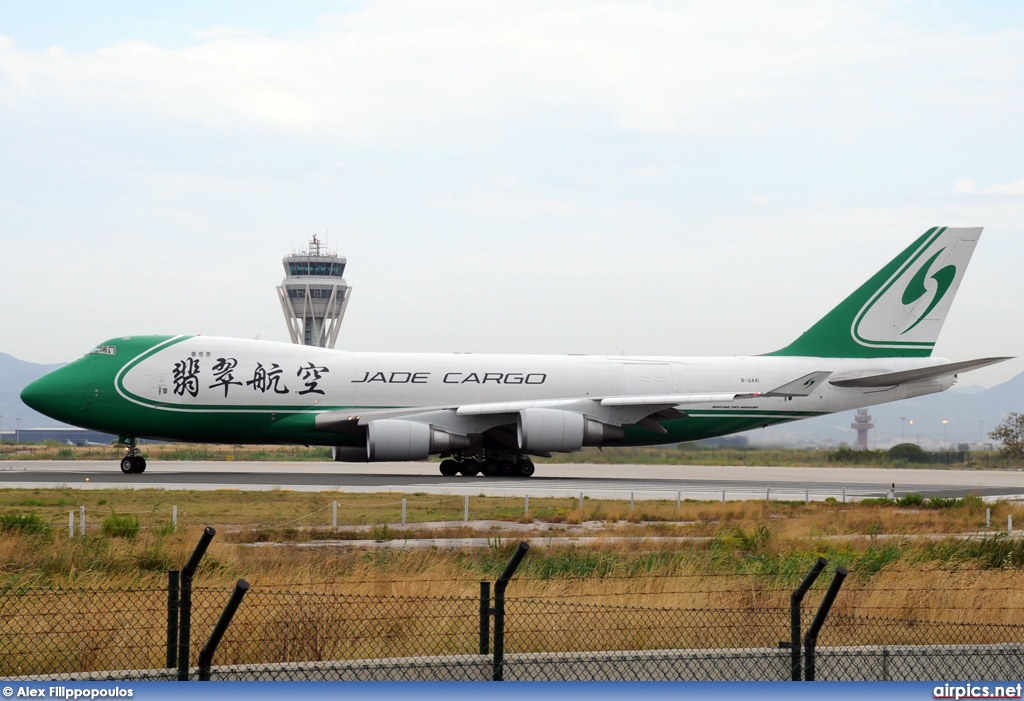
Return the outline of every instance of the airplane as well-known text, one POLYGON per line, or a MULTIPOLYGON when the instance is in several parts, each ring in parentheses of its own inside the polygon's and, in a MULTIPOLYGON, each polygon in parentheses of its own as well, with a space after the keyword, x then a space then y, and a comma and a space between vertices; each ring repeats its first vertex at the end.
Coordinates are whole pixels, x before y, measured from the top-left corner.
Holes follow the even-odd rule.
POLYGON ((273 342, 190 335, 125 336, 104 341, 81 358, 34 381, 20 395, 25 404, 54 419, 85 428, 117 434, 127 450, 120 467, 125 474, 143 474, 147 464, 137 445, 138 439, 241 444, 289 444, 329 446, 336 462, 417 461, 439 454, 441 475, 533 476, 535 468, 531 457, 578 451, 585 446, 641 446, 692 441, 944 391, 954 385, 958 374, 1010 359, 999 357, 953 362, 930 355, 983 229, 932 227, 790 345, 765 355, 736 357, 583 356, 351 352, 273 342))

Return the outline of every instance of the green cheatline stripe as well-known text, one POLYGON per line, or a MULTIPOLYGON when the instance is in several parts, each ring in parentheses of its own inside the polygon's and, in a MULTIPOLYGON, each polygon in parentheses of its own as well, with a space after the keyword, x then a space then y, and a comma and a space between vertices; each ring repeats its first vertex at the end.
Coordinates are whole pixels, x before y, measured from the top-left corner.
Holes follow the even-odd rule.
POLYGON ((178 336, 157 344, 142 352, 123 366, 120 369, 115 377, 115 387, 122 396, 136 402, 151 406, 158 403, 139 396, 129 391, 124 387, 123 380, 126 374, 136 366, 159 351, 177 344, 193 337, 191 336, 178 336))

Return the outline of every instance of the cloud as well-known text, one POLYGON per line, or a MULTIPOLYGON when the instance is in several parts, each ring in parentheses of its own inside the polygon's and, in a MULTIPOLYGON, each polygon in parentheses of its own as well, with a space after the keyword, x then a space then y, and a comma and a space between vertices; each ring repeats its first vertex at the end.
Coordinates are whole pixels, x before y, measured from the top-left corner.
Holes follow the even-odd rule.
POLYGON ((1024 178, 1004 184, 995 184, 979 189, 976 186, 976 182, 970 179, 958 180, 953 187, 953 192, 958 195, 971 194, 998 195, 1024 195, 1024 178))
POLYGON ((0 38, 0 99, 15 106, 50 97, 71 101, 77 108, 150 114, 224 129, 253 126, 355 141, 484 136, 504 126, 536 122, 648 132, 695 134, 760 133, 790 125, 801 128, 930 118, 937 113, 1021 106, 1021 91, 1007 88, 1023 64, 1021 33, 1008 30, 979 36, 910 24, 884 5, 810 1, 670 4, 648 3, 426 3, 398 0, 370 2, 361 10, 325 17, 315 31, 277 37, 236 28, 206 28, 194 34, 194 45, 167 49, 144 41, 123 41, 94 52, 23 51, 10 39, 0 38))

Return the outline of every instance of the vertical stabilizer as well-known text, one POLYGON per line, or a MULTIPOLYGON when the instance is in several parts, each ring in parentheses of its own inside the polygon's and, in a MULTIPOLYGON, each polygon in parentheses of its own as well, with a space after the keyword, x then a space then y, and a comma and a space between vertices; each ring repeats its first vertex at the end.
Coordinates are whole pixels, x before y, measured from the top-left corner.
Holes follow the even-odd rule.
POLYGON ((931 353, 981 233, 981 228, 954 228, 938 227, 929 230, 869 280, 790 345, 769 355, 826 357, 928 357, 931 353))

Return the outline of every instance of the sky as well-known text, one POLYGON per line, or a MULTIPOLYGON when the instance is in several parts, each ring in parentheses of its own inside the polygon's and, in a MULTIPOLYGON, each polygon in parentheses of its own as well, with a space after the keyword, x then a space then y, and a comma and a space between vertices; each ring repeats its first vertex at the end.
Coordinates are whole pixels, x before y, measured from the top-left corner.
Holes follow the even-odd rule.
MULTIPOLYGON (((347 280, 354 289, 337 348, 353 350, 680 355, 741 355, 768 352, 788 344, 930 226, 986 227, 935 352, 953 360, 1024 353, 1024 137, 1024 6, 1018 3, 755 1, 717 2, 301 2, 0 2, 0 285, 0 350, 39 364, 72 360, 108 337, 149 333, 193 333, 287 341, 287 331, 274 288, 284 275, 280 259, 317 234, 348 259, 347 280)), ((1022 359, 961 377, 961 384, 997 385, 1024 370, 1022 359)))

